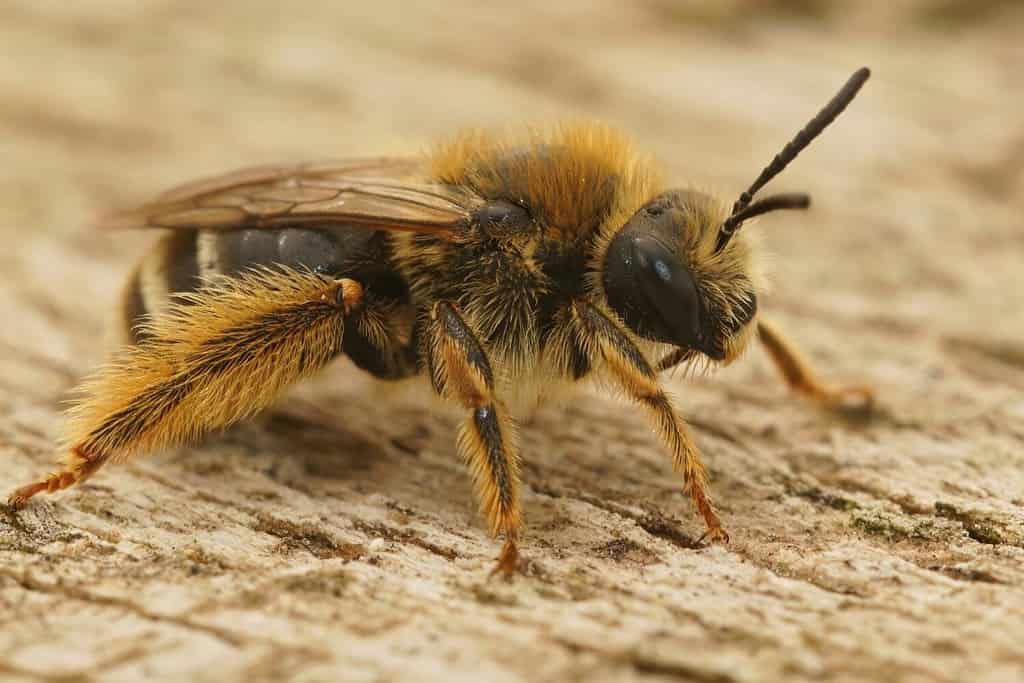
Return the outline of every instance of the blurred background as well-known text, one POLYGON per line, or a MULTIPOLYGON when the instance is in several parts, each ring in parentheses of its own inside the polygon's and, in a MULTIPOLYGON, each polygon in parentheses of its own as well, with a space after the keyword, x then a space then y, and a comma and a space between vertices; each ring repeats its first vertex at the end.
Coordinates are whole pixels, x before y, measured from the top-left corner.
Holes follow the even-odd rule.
MULTIPOLYGON (((817 201, 814 213, 772 219, 764 228, 772 251, 780 255, 776 280, 785 290, 814 287, 821 308, 867 306, 879 291, 890 292, 886 314, 900 320, 941 317, 958 283, 986 290, 973 304, 985 308, 968 324, 1001 327, 1008 316, 999 273, 1013 266, 1003 245, 1019 240, 1019 227, 1006 219, 1021 208, 1024 129, 1021 116, 1022 11, 1014 1, 895 0, 883 3, 845 3, 826 0, 582 2, 519 2, 513 8, 481 7, 472 2, 305 3, 291 10, 275 2, 208 3, 112 0, 104 2, 3 2, 0 14, 0 229, 17 238, 2 258, 10 273, 30 246, 72 241, 108 254, 115 243, 81 229, 99 211, 130 204, 183 180, 266 161, 420 151, 433 140, 465 126, 489 126, 581 116, 610 120, 635 136, 641 148, 659 157, 679 180, 718 190, 731 199, 857 66, 870 65, 876 75, 851 111, 776 183, 776 189, 808 189, 817 201), (991 258, 995 272, 968 274, 961 259, 991 258), (897 293, 923 277, 937 283, 911 300, 897 293), (871 254, 871 268, 847 257, 850 252, 871 254), (966 241, 985 242, 984 252, 967 252, 966 241), (822 229, 838 213, 843 223, 822 229)), ((148 237, 116 237, 119 255, 148 237)), ((103 279, 94 293, 105 298, 114 281, 103 279)))
POLYGON ((760 352, 711 379, 672 383, 697 427, 736 540, 728 552, 684 550, 693 522, 639 416, 607 402, 577 405, 567 421, 542 413, 529 435, 527 516, 538 572, 517 589, 479 588, 494 550, 473 510, 467 479, 451 448, 451 423, 420 417, 416 407, 361 406, 369 417, 347 415, 343 399, 359 399, 362 385, 328 379, 298 394, 334 414, 321 425, 279 416, 191 451, 112 471, 88 491, 45 504, 16 524, 0 516, 0 547, 9 566, 0 575, 0 677, 118 673, 126 680, 153 671, 223 680, 287 675, 375 680, 454 667, 494 681, 532 672, 565 681, 581 670, 708 680, 820 679, 824 671, 891 680, 1000 680, 1018 672, 1021 613, 992 606, 1020 604, 1024 445, 1024 299, 1020 292, 1024 227, 1024 5, 1017 0, 843 2, 828 0, 522 0, 504 8, 475 2, 229 2, 0 0, 0 390, 0 457, 4 488, 46 467, 68 388, 102 356, 103 333, 126 274, 153 235, 91 233, 89 218, 197 177, 266 162, 417 152, 460 128, 589 116, 617 124, 666 165, 673 178, 734 197, 859 65, 875 74, 848 111, 771 186, 773 191, 808 191, 816 202, 809 213, 772 214, 756 226, 773 258, 774 292, 761 300, 829 377, 870 382, 878 388, 885 418, 863 432, 829 420, 788 397, 760 352), (380 561, 345 564, 344 577, 300 585, 282 580, 323 561, 302 553, 325 536, 368 546, 383 532, 358 516, 399 526, 380 561), (283 458, 306 433, 341 462, 366 446, 339 426, 362 434, 380 431, 422 459, 405 468, 399 446, 329 476, 330 466, 283 458), (327 536, 263 523, 266 500, 279 516, 314 520, 327 536), (675 519, 670 528, 622 517, 638 507, 675 519), (287 536, 282 557, 253 549, 270 533, 287 536))

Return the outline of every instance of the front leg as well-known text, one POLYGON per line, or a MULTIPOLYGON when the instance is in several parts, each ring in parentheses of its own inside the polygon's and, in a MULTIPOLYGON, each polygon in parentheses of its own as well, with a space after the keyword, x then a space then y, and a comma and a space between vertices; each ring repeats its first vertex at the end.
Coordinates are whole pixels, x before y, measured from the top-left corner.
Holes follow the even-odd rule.
POLYGON ((669 397, 658 383, 655 371, 640 351, 618 324, 593 305, 585 302, 576 302, 572 309, 580 348, 584 349, 596 360, 602 361, 611 380, 631 398, 646 408, 653 418, 657 432, 672 454, 674 470, 682 473, 685 488, 705 523, 707 529, 700 539, 708 538, 713 541, 728 542, 728 535, 722 526, 709 495, 706 471, 685 422, 677 414, 669 397))
POLYGON ((460 453, 470 466, 481 511, 487 517, 491 535, 505 534, 505 542, 497 565, 492 572, 510 576, 518 566, 518 538, 521 521, 519 498, 519 467, 513 424, 504 407, 495 395, 493 372, 485 351, 473 332, 452 303, 438 302, 431 311, 427 356, 432 383, 439 395, 456 401, 470 411, 469 417, 460 429, 457 445, 460 453))
MULTIPOLYGON (((787 384, 791 389, 829 409, 843 409, 852 408, 868 410, 874 403, 874 393, 871 387, 863 385, 833 385, 825 383, 814 373, 809 364, 793 343, 783 335, 776 325, 760 317, 757 324, 759 339, 787 384)), ((673 351, 661 359, 657 365, 657 372, 668 370, 693 359, 698 355, 694 350, 681 348, 673 351)))
POLYGON ((761 318, 758 322, 758 332, 760 340, 789 386, 794 390, 830 408, 856 406, 869 409, 873 401, 873 393, 870 387, 860 385, 846 386, 835 386, 824 383, 815 374, 793 343, 788 340, 773 323, 761 318))

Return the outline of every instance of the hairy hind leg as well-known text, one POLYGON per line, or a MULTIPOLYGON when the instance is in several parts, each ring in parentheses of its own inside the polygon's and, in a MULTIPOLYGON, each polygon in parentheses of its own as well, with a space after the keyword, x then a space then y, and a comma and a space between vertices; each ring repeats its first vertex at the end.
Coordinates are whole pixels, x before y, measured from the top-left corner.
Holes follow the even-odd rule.
POLYGON ((106 462, 190 440, 244 418, 268 406, 288 385, 324 367, 341 349, 346 317, 362 299, 363 288, 353 280, 327 278, 307 272, 280 269, 250 272, 235 278, 224 278, 188 296, 189 304, 173 304, 146 326, 146 338, 138 346, 122 348, 99 374, 84 383, 80 401, 70 410, 61 469, 13 491, 8 503, 19 508, 37 493, 58 491, 86 480, 106 462))

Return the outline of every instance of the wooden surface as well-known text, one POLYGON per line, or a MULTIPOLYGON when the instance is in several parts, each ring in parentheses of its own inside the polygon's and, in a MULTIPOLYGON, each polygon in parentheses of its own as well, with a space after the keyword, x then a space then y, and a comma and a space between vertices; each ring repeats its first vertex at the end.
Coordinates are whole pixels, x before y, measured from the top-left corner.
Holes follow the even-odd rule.
POLYGON ((127 2, 43 3, 0 2, 0 439, 0 484, 5 490, 48 468, 67 391, 103 357, 105 326, 125 274, 151 236, 94 234, 83 227, 96 212, 144 197, 179 181, 256 162, 412 150, 460 127, 594 115, 628 129, 682 181, 719 189, 731 199, 855 67, 868 63, 876 74, 852 109, 772 187, 813 193, 812 212, 766 217, 757 228, 774 257, 774 290, 761 301, 829 377, 871 382, 882 400, 878 416, 861 422, 837 419, 788 395, 759 349, 718 375, 669 383, 696 429, 733 542, 727 547, 695 548, 700 526, 638 410, 596 395, 539 410, 523 427, 527 574, 511 584, 485 581, 499 545, 487 538, 452 440, 457 417, 430 409, 416 391, 375 386, 344 363, 293 392, 270 413, 202 444, 108 468, 82 489, 40 500, 18 515, 0 509, 0 680, 458 680, 1011 681, 1024 678, 1024 303, 1020 290, 1024 237, 1024 16, 1010 3, 901 0, 856 10, 825 2, 720 3, 521 2, 508 11, 459 2, 412 5, 382 0, 363 10, 324 4, 127 2))

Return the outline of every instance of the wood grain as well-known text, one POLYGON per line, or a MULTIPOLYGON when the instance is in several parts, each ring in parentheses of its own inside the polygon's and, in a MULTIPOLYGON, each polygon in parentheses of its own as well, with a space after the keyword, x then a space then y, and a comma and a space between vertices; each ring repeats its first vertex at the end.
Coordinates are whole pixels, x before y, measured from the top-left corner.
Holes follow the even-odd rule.
POLYGON ((519 2, 513 10, 486 9, 464 0, 420 6, 383 0, 368 8, 310 1, 291 11, 280 3, 22 2, 0 4, 0 280, 0 478, 4 491, 48 467, 66 392, 103 357, 105 325, 130 267, 152 235, 93 233, 82 227, 98 214, 196 177, 257 163, 413 151, 460 127, 589 115, 620 124, 682 180, 734 195, 857 67, 867 63, 875 75, 849 111, 772 186, 775 191, 809 191, 816 202, 806 215, 772 215, 753 227, 775 255, 774 290, 761 301, 827 377, 872 383, 881 397, 881 414, 869 422, 839 420, 788 395, 761 351, 713 377, 670 382, 702 448, 731 545, 696 549, 701 528, 638 409, 595 395, 531 415, 522 432, 526 575, 510 585, 485 580, 498 551, 473 507, 470 479, 454 450, 457 415, 433 410, 415 391, 377 386, 343 363, 298 389, 268 414, 203 444, 108 469, 85 487, 0 516, 0 678, 7 680, 387 680, 1006 681, 1024 678, 1024 301, 1019 288, 1024 239, 1024 47, 1015 3, 909 0, 891 3, 773 2, 519 2))

